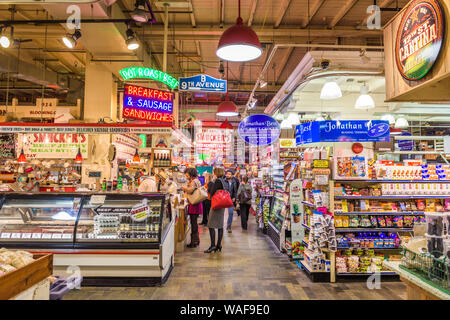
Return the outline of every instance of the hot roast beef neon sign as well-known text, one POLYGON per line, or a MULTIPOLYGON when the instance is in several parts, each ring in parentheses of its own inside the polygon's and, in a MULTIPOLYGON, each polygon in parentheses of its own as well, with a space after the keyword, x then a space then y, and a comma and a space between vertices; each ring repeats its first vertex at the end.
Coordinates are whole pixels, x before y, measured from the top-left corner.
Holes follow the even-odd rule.
POLYGON ((178 85, 178 81, 173 77, 168 74, 158 70, 142 67, 128 67, 130 68, 121 69, 119 72, 123 78, 125 80, 141 78, 149 79, 161 82, 165 84, 174 90, 178 85))
POLYGON ((131 85, 124 85, 123 104, 123 117, 126 118, 145 120, 155 122, 173 122, 173 105, 174 93, 171 92, 131 85))

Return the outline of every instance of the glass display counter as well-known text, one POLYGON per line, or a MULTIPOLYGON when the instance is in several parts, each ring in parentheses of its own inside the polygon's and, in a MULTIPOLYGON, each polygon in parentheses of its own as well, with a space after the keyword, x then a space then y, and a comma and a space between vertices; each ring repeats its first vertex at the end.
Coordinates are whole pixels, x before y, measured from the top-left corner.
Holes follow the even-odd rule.
POLYGON ((66 276, 68 268, 74 270, 73 266, 78 268, 85 280, 82 284, 97 285, 120 285, 123 281, 128 285, 134 284, 141 286, 146 283, 163 282, 173 266, 174 236, 174 226, 169 196, 165 194, 87 193, 5 193, 0 195, 0 247, 23 249, 38 252, 54 252, 54 269, 56 274, 66 276))

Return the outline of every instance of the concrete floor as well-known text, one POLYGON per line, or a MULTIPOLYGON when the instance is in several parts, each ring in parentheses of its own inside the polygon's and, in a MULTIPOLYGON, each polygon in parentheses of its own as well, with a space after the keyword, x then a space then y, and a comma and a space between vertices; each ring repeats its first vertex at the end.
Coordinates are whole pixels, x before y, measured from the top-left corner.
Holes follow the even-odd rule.
POLYGON ((64 297, 65 300, 79 299, 100 300, 106 300, 125 299, 129 300, 162 299, 231 299, 235 300, 244 299, 299 299, 303 300, 314 299, 378 299, 393 300, 406 299, 406 287, 400 282, 381 282, 381 289, 369 290, 365 281, 360 282, 330 283, 312 283, 304 272, 277 250, 269 238, 258 230, 253 216, 251 216, 248 231, 242 231, 240 225, 240 217, 235 216, 232 234, 224 233, 223 249, 221 253, 207 254, 202 252, 209 247, 209 236, 207 228, 203 227, 199 228, 201 239, 200 247, 193 249, 188 248, 182 253, 175 256, 175 267, 166 284, 160 287, 120 288, 105 288, 83 287, 79 290, 73 290, 64 297))

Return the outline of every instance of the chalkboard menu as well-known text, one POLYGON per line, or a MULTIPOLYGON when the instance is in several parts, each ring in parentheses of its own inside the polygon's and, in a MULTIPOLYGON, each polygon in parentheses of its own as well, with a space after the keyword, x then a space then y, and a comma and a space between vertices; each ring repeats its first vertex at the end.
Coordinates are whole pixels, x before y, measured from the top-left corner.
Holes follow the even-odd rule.
POLYGON ((15 143, 14 134, 0 134, 0 159, 16 158, 15 157, 15 143))

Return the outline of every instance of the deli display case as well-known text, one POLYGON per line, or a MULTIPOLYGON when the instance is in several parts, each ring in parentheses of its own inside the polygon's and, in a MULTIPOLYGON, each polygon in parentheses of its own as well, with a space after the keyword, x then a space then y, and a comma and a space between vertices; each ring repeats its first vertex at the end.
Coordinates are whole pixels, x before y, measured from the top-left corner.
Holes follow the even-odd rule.
POLYGON ((174 243, 174 221, 169 195, 158 193, 146 194, 132 193, 5 193, 0 195, 0 247, 15 249, 24 249, 38 253, 49 252, 54 254, 54 275, 68 276, 77 271, 83 278, 83 285, 98 286, 141 286, 165 283, 173 267, 174 243))

